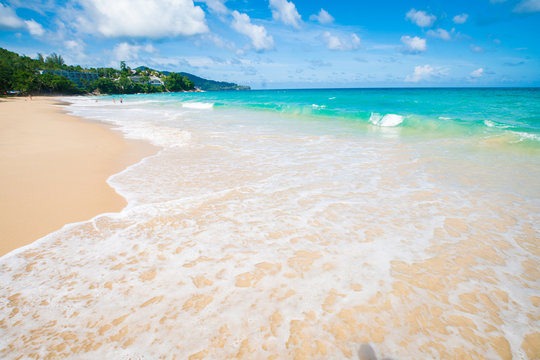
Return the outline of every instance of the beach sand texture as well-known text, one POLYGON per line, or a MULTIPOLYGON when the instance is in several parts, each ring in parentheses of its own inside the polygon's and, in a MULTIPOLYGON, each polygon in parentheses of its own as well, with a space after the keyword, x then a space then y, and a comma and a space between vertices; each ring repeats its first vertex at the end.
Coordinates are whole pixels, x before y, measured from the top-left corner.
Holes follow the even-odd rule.
POLYGON ((0 243, 0 255, 30 243, 68 223, 86 220, 101 213, 120 211, 127 202, 106 183, 108 177, 156 150, 150 144, 126 139, 102 125, 83 121, 75 117, 61 113, 61 109, 51 106, 58 101, 50 97, 35 97, 31 100, 27 98, 2 99, 0 103, 0 217, 1 238, 0 243))

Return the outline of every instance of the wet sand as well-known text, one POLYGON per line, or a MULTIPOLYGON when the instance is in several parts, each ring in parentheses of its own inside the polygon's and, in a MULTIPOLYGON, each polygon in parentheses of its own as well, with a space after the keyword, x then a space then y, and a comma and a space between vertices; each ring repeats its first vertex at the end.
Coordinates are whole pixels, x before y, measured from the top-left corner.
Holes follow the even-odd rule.
POLYGON ((157 148, 141 141, 128 140, 104 125, 87 122, 63 113, 60 108, 53 106, 59 100, 51 97, 35 97, 31 100, 27 98, 0 99, 0 196, 0 256, 36 240, 70 223, 89 219, 101 213, 120 211, 126 204, 125 199, 116 193, 106 182, 109 176, 120 171, 144 157, 157 152, 157 148))

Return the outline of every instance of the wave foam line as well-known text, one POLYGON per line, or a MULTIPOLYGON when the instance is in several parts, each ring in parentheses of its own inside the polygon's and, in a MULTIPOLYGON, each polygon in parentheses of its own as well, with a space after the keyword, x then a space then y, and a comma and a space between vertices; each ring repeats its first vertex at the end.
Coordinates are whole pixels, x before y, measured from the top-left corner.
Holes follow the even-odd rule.
POLYGON ((194 102, 190 102, 192 103, 182 103, 182 107, 184 108, 193 109, 204 110, 208 109, 212 109, 214 105, 214 103, 194 102))

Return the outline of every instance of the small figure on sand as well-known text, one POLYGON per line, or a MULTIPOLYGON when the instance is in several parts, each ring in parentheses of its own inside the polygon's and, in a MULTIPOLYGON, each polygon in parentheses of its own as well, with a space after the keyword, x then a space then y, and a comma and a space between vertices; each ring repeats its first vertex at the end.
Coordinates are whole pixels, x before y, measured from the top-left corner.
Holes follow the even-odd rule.
POLYGON ((123 99, 122 98, 119 99, 121 104, 122 102, 123 104, 123 99))
POLYGON ((115 98, 113 98, 113 103, 116 104, 115 98))

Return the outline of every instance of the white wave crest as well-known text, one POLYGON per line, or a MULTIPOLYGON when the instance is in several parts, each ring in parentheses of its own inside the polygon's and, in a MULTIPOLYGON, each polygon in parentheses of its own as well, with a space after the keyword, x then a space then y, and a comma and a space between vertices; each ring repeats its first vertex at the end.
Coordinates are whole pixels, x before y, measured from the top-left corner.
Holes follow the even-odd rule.
POLYGON ((383 116, 381 114, 375 113, 371 113, 371 115, 369 121, 374 125, 382 127, 394 127, 399 125, 403 122, 404 118, 403 116, 395 114, 387 114, 383 116))
POLYGON ((540 137, 539 135, 523 132, 514 131, 510 131, 510 133, 519 136, 519 140, 515 141, 514 142, 514 143, 518 143, 526 140, 539 141, 540 141, 540 137))
POLYGON ((188 103, 182 103, 182 107, 184 108, 193 109, 203 110, 212 109, 214 105, 214 103, 195 102, 192 102, 188 103))
POLYGON ((494 127, 503 129, 511 127, 509 125, 505 125, 493 122, 493 121, 488 120, 484 120, 484 125, 485 125, 492 128, 494 127))

